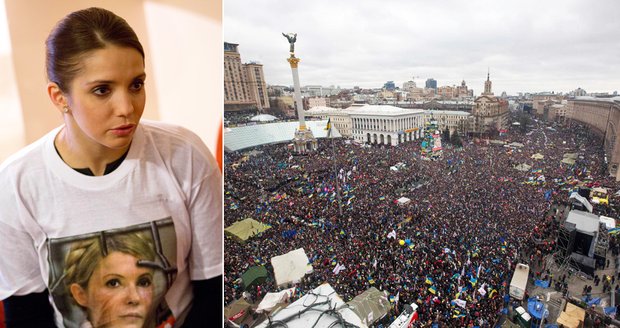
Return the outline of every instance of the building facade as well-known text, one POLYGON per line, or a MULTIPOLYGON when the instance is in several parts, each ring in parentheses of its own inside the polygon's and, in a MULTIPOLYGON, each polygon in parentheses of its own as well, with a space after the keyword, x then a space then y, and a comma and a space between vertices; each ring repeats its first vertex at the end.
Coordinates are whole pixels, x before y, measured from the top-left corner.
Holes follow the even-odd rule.
POLYGON ((443 131, 446 129, 450 130, 450 136, 456 132, 462 135, 468 132, 469 124, 470 113, 462 111, 440 110, 425 110, 425 121, 436 120, 437 122, 437 126, 439 130, 443 131))
POLYGON ((495 97, 492 91, 492 84, 489 73, 485 82, 484 91, 481 96, 475 99, 473 108, 472 109, 472 122, 473 126, 469 128, 471 132, 478 134, 492 133, 494 131, 504 130, 508 128, 509 110, 507 101, 503 99, 495 97))
POLYGON ((566 110, 567 102, 568 101, 564 100, 560 103, 552 103, 546 106, 543 117, 545 120, 561 122, 564 122, 566 117, 566 110))
POLYGON ((307 100, 307 108, 322 107, 330 107, 330 98, 326 97, 309 97, 311 98, 306 98, 303 100, 307 100))
POLYGON ((396 85, 395 85, 394 81, 388 81, 384 84, 383 88, 386 90, 390 91, 394 91, 396 89, 396 85))
POLYGON ((260 112, 270 108, 267 86, 264 76, 263 71, 263 65, 256 63, 248 63, 243 65, 246 72, 246 82, 248 86, 248 90, 250 94, 250 97, 255 105, 260 112))
POLYGON ((238 44, 224 42, 224 111, 262 111, 270 107, 267 89, 267 85, 264 77, 262 65, 257 63, 242 64, 240 54, 238 50, 238 44))
POLYGON ((357 109, 353 109, 348 112, 351 118, 352 130, 352 136, 354 140, 361 143, 396 146, 402 143, 419 139, 423 134, 425 119, 425 115, 423 110, 411 109, 405 109, 387 105, 367 105, 357 109))
POLYGON ((595 133, 602 136, 604 149, 608 164, 608 173, 618 181, 620 180, 620 146, 617 138, 620 131, 620 97, 606 98, 582 97, 577 97, 574 99, 568 100, 566 116, 569 121, 575 121, 583 124, 587 126, 595 133))
POLYGON ((562 102, 563 96, 558 95, 551 93, 540 93, 532 96, 532 106, 535 115, 541 117, 545 116, 545 109, 552 105, 557 103, 558 104, 562 102))
POLYGON ((335 108, 322 106, 317 106, 311 108, 305 112, 305 117, 314 117, 319 118, 322 120, 329 120, 333 127, 337 129, 343 137, 349 138, 352 137, 352 127, 351 118, 347 110, 339 108, 335 108))
POLYGON ((473 96, 473 89, 469 89, 464 79, 461 83, 461 85, 456 87, 456 92, 455 97, 463 99, 464 98, 474 97, 473 96))
POLYGON ((456 98, 463 99, 473 97, 473 91, 468 88, 464 79, 459 86, 441 86, 437 88, 436 92, 438 96, 442 99, 447 99, 445 100, 454 99, 458 99, 456 98))
POLYGON ((426 80, 425 87, 428 89, 432 89, 436 90, 437 88, 437 81, 435 79, 431 78, 430 78, 426 80))
POLYGON ((416 88, 417 88, 417 86, 415 82, 411 80, 410 81, 404 82, 403 85, 402 89, 406 91, 411 91, 411 89, 416 88))

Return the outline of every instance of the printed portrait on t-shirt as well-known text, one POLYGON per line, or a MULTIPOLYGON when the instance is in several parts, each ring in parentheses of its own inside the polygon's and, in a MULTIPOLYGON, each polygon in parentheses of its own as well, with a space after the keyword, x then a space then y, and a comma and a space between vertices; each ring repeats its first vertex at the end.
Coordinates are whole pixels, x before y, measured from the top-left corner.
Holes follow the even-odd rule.
POLYGON ((56 307, 63 316, 64 326, 77 328, 96 327, 171 327, 175 320, 165 301, 164 296, 176 278, 176 236, 172 220, 169 218, 124 228, 104 231, 75 236, 48 240, 50 273, 49 282, 50 290, 56 307))

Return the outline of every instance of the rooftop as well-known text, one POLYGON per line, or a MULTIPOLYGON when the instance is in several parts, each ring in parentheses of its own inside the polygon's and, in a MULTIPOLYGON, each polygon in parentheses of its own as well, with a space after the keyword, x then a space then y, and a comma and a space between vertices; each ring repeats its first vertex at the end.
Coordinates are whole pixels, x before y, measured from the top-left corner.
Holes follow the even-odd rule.
POLYGON ((418 109, 411 109, 401 108, 389 105, 367 105, 357 108, 347 108, 347 112, 351 114, 360 115, 365 115, 388 116, 400 115, 413 114, 419 114, 424 113, 424 110, 418 109))
POLYGON ((574 98, 576 99, 574 100, 586 100, 591 101, 610 102, 620 102, 620 96, 610 97, 604 97, 606 98, 601 97, 583 96, 579 96, 574 98))

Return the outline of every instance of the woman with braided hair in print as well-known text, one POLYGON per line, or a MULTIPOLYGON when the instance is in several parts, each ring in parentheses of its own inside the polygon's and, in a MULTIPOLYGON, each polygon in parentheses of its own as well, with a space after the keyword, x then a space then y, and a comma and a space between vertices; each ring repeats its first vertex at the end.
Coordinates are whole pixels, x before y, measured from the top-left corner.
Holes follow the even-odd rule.
POLYGON ((64 284, 68 293, 76 304, 86 311, 88 322, 81 327, 121 326, 126 327, 154 327, 155 323, 153 319, 159 316, 153 314, 153 301, 156 296, 155 281, 155 270, 149 266, 141 265, 141 261, 154 262, 156 256, 152 241, 144 233, 130 233, 108 236, 104 238, 105 245, 101 245, 101 239, 93 238, 76 243, 66 255, 64 279, 64 284))

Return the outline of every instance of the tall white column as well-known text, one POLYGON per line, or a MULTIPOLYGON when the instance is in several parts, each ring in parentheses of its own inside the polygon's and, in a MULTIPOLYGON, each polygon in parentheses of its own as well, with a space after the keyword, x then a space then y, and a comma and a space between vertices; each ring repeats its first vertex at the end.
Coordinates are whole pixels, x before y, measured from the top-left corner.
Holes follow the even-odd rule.
POLYGON ((292 55, 287 60, 290 64, 292 71, 294 86, 295 101, 296 107, 297 112, 299 120, 299 130, 306 130, 305 119, 303 109, 302 99, 301 98, 300 85, 298 73, 298 64, 300 60, 292 55))

